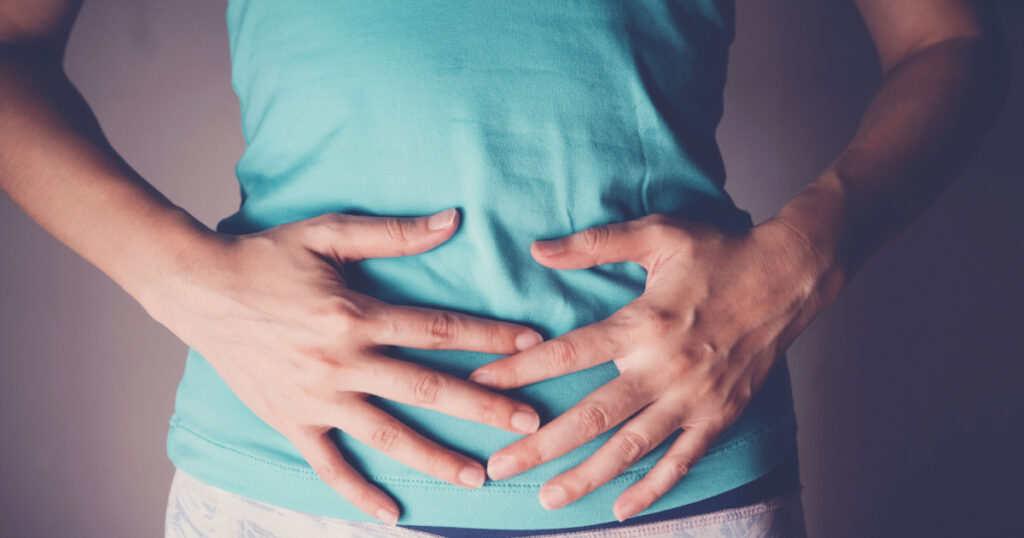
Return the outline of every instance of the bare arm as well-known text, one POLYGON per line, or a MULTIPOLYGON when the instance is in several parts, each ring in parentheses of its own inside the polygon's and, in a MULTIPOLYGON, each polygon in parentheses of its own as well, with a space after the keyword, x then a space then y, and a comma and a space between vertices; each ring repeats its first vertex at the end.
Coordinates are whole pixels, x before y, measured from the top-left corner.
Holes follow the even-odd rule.
POLYGON ((539 501, 550 510, 564 507, 621 474, 680 429, 654 467, 621 494, 611 509, 620 521, 649 508, 697 464, 719 436, 743 411, 777 360, 818 313, 833 302, 859 267, 890 237, 932 203, 962 167, 999 110, 1006 91, 1006 62, 998 39, 965 0, 859 0, 859 4, 878 49, 885 77, 851 142, 826 171, 771 218, 747 231, 727 232, 706 224, 661 214, 586 229, 566 237, 534 243, 530 251, 538 262, 555 269, 579 269, 606 263, 633 261, 647 269, 645 293, 606 319, 568 332, 526 351, 481 366, 470 377, 489 386, 508 390, 613 360, 620 374, 534 433, 497 451, 488 462, 488 474, 496 480, 509 478, 570 451, 621 423, 621 427, 589 459, 549 480, 539 491, 539 501))
POLYGON ((69 33, 82 1, 78 0, 0 0, 0 186, 29 216, 60 241, 90 261, 137 299, 145 292, 144 284, 180 262, 176 255, 186 246, 195 251, 216 240, 214 233, 171 202, 136 173, 110 146, 90 108, 65 74, 62 64, 69 33))
POLYGON ((460 221, 454 208, 424 217, 359 216, 331 213, 238 237, 213 232, 164 197, 121 159, 105 138, 93 114, 62 68, 63 53, 80 2, 55 0, 0 0, 0 187, 44 229, 113 278, 156 319, 204 357, 245 405, 292 442, 324 482, 368 515, 393 524, 399 519, 399 505, 347 463, 328 433, 335 427, 410 467, 461 487, 478 488, 486 479, 480 462, 437 444, 366 400, 371 394, 520 433, 535 431, 540 419, 532 407, 462 379, 384 355, 387 346, 511 353, 541 341, 538 333, 520 325, 430 309, 390 305, 346 288, 340 266, 366 258, 410 255, 429 250, 451 237, 460 221))
POLYGON ((1007 55, 997 31, 966 0, 937 0, 926 2, 894 2, 886 0, 858 0, 858 5, 874 41, 885 78, 868 107, 850 144, 819 177, 780 210, 775 218, 799 231, 833 270, 833 276, 827 280, 827 303, 885 242, 934 203, 966 163, 1003 104, 1008 87, 1007 55))

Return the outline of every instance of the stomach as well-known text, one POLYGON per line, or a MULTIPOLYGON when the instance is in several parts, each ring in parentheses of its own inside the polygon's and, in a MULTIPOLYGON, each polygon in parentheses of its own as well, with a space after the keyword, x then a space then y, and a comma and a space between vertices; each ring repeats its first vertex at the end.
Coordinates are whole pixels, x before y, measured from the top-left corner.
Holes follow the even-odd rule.
MULTIPOLYGON (((588 227, 662 212, 734 226, 750 226, 749 214, 737 208, 723 189, 724 171, 713 134, 720 114, 728 31, 705 2, 683 3, 595 2, 573 8, 556 3, 502 3, 501 14, 486 3, 466 2, 457 12, 386 3, 337 9, 334 2, 307 2, 301 10, 291 3, 232 2, 228 11, 234 87, 239 96, 247 148, 236 168, 242 196, 241 207, 216 225, 221 233, 243 234, 330 212, 382 215, 422 215, 453 207, 461 211, 461 227, 448 241, 430 251, 410 256, 364 260, 346 267, 346 281, 353 289, 392 303, 435 307, 531 325, 548 339, 607 317, 642 293, 647 273, 631 261, 563 272, 541 266, 528 254, 531 241, 566 235, 588 227)), ((429 436, 483 460, 519 435, 380 398, 374 402, 429 436)), ((619 373, 612 362, 507 392, 537 408, 544 423, 619 373)), ((248 438, 239 441, 302 466, 296 450, 257 419, 236 421, 244 413, 222 385, 211 379, 209 397, 236 409, 230 430, 248 438)), ((394 348, 393 355, 462 377, 497 356, 475 352, 394 348)), ((430 477, 402 465, 338 432, 338 442, 354 454, 369 474, 431 481, 430 477)), ((513 478, 530 484, 579 463, 610 435, 611 431, 573 452, 513 478)), ((192 351, 193 375, 214 375, 192 351)))

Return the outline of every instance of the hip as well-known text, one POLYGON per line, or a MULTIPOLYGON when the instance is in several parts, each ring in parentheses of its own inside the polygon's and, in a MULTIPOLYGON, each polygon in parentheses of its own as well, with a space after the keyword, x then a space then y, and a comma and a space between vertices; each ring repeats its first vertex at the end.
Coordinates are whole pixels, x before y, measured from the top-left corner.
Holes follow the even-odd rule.
MULTIPOLYGON (((238 495, 204 483, 181 470, 176 470, 169 493, 165 522, 165 537, 170 538, 184 538, 217 536, 318 537, 388 537, 471 536, 472 529, 452 534, 427 532, 405 527, 390 527, 380 523, 345 520, 299 512, 238 495)), ((785 536, 798 538, 806 535, 802 502, 802 485, 754 503, 705 513, 608 528, 570 530, 566 532, 527 534, 517 533, 508 535, 587 538, 610 537, 626 538, 637 537, 785 536)))

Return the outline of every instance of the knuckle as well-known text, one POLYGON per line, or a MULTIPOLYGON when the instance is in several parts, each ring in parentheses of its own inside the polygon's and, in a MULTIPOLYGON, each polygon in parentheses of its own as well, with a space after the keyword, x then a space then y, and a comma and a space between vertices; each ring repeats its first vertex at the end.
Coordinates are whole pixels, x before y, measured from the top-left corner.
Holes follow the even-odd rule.
POLYGON ((522 447, 515 459, 519 464, 521 469, 524 466, 532 468, 544 462, 544 455, 536 444, 530 443, 522 447))
POLYGON ((477 420, 484 423, 495 423, 498 418, 498 413, 501 406, 496 397, 485 397, 477 404, 476 413, 477 420))
POLYGON ((638 314, 648 333, 657 336, 663 336, 669 334, 679 329, 681 315, 672 309, 658 306, 649 306, 642 309, 638 314))
POLYGON ((697 351, 703 358, 712 358, 718 356, 720 352, 720 347, 713 341, 704 339, 697 343, 697 351))
POLYGON ((594 490, 601 485, 595 476, 590 473, 581 471, 576 468, 567 473, 562 479, 557 481, 553 479, 550 484, 556 485, 565 491, 571 499, 581 497, 594 490))
POLYGON ((607 243, 611 232, 607 226, 600 225, 580 231, 578 238, 584 249, 588 251, 597 251, 603 248, 607 243))
POLYGON ((486 323, 488 324, 478 325, 472 330, 480 335, 489 347, 489 349, 505 349, 510 347, 515 349, 515 340, 521 330, 517 327, 486 323))
POLYGON ((548 357, 549 369, 553 372, 564 372, 572 370, 578 361, 578 346, 572 341, 568 339, 551 340, 548 357))
POLYGON ((617 447, 624 461, 632 464, 641 458, 650 449, 650 441, 644 436, 635 432, 624 432, 620 437, 617 447))
POLYGON ((726 402, 726 406, 724 415, 727 417, 735 417, 739 415, 741 411, 752 399, 755 391, 751 385, 746 383, 741 383, 734 388, 731 395, 726 402))
POLYGON ((683 352, 693 360, 698 361, 711 360, 719 357, 721 350, 720 346, 710 339, 704 338, 695 338, 683 348, 683 352))
POLYGON ((681 478, 690 471, 693 465, 692 459, 688 457, 676 457, 669 461, 669 466, 668 470, 670 477, 677 480, 681 478))
POLYGON ((721 409, 716 413, 704 421, 703 426, 700 431, 703 443, 702 450, 705 450, 712 443, 719 433, 725 429, 733 420, 731 417, 739 414, 742 404, 732 399, 727 399, 722 405, 721 409))
POLYGON ((453 342, 456 338, 459 331, 459 320, 453 315, 446 312, 441 312, 433 317, 428 328, 428 333, 435 344, 447 344, 453 342))
POLYGON ((603 432, 607 429, 609 422, 609 414, 601 407, 595 404, 591 404, 581 408, 576 417, 577 423, 581 432, 590 437, 596 436, 603 432))
POLYGON ((333 465, 329 463, 322 463, 316 465, 314 469, 316 473, 323 481, 329 485, 334 486, 338 485, 340 481, 340 471, 333 465))
POLYGON ((366 319, 367 313, 354 302, 344 297, 336 297, 330 304, 329 311, 332 324, 340 331, 346 334, 357 331, 361 325, 366 319))
POLYGON ((452 480, 456 479, 459 467, 459 462, 449 453, 443 450, 431 450, 427 457, 426 467, 429 474, 443 479, 452 480))
POLYGON ((381 452, 389 452, 395 445, 400 433, 398 428, 391 424, 385 424, 378 427, 371 436, 371 446, 375 449, 381 452))
POLYGON ((409 239, 411 223, 406 219, 390 216, 383 218, 383 226, 389 238, 397 242, 402 243, 406 242, 409 239))
POLYGON ((429 372, 420 376, 413 385, 413 395, 416 402, 423 404, 433 404, 438 398, 439 393, 445 384, 445 379, 440 373, 434 372, 429 372))
POLYGON ((308 379, 319 380, 314 385, 321 386, 328 383, 338 376, 339 372, 343 367, 341 362, 330 351, 318 347, 314 347, 303 351, 305 358, 301 366, 302 370, 311 375, 308 379))

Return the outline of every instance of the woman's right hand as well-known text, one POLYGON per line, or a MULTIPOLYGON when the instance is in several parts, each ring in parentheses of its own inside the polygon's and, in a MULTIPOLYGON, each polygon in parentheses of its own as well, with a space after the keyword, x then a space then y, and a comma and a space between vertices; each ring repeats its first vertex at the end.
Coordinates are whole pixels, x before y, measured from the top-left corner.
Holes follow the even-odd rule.
POLYGON ((387 346, 475 351, 508 355, 539 343, 542 337, 528 327, 439 310, 390 304, 346 288, 342 266, 360 259, 409 255, 429 250, 451 237, 457 227, 458 213, 451 209, 428 217, 372 217, 333 213, 240 236, 213 234, 212 241, 179 254, 181 270, 172 270, 149 286, 140 302, 151 315, 204 357, 245 405, 294 444, 322 480, 365 513, 394 525, 400 512, 393 499, 370 483, 345 461, 328 433, 335 427, 413 468, 453 484, 475 489, 483 484, 486 472, 480 463, 430 441, 367 400, 371 394, 520 433, 536 431, 540 419, 532 407, 465 380, 382 354, 387 346))

